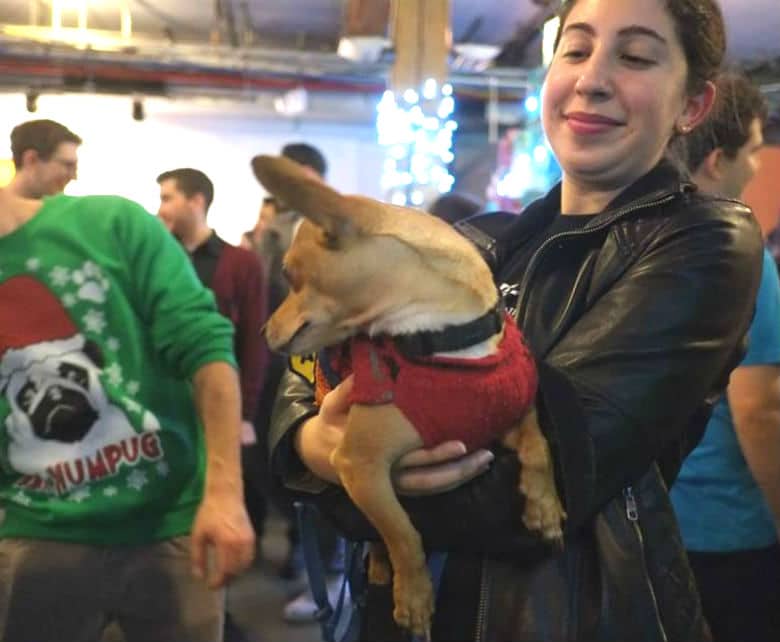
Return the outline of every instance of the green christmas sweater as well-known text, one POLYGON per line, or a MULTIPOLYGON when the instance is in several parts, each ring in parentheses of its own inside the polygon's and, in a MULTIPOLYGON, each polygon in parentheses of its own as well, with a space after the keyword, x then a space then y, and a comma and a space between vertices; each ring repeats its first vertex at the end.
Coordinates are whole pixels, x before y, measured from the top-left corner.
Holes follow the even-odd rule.
POLYGON ((158 220, 134 203, 118 197, 69 197, 62 195, 46 199, 37 214, 21 227, 0 239, 0 504, 5 512, 0 537, 42 538, 102 545, 142 544, 188 533, 202 495, 205 466, 205 438, 195 413, 190 379, 200 366, 217 360, 233 363, 231 323, 218 314, 212 294, 201 285, 185 253, 158 220))

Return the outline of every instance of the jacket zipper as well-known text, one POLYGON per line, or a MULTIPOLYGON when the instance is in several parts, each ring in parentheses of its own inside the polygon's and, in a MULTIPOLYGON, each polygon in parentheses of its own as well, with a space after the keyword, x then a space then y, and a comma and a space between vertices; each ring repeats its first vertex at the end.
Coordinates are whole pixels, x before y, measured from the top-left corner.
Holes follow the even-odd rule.
POLYGON ((636 535, 639 544, 644 575, 651 599, 659 632, 663 641, 668 642, 668 638, 662 620, 661 622, 656 593, 647 572, 647 565, 644 550, 644 541, 641 529, 638 523, 639 515, 637 502, 633 492, 633 487, 629 485, 624 488, 623 493, 625 499, 626 509, 626 515, 636 535))
POLYGON ((480 590, 476 626, 475 642, 482 642, 483 639, 484 625, 487 613, 488 600, 487 579, 487 563, 484 557, 481 561, 481 573, 480 590))
POLYGON ((615 222, 626 215, 642 209, 653 207, 670 202, 679 196, 679 191, 652 200, 618 209, 615 213, 606 220, 596 225, 577 230, 562 232, 555 235, 546 240, 534 253, 530 259, 519 289, 520 295, 515 308, 518 315, 520 310, 524 309, 527 302, 528 292, 528 286, 534 270, 538 266, 540 254, 552 244, 563 238, 572 238, 580 236, 585 236, 593 232, 602 230, 610 226, 615 222))

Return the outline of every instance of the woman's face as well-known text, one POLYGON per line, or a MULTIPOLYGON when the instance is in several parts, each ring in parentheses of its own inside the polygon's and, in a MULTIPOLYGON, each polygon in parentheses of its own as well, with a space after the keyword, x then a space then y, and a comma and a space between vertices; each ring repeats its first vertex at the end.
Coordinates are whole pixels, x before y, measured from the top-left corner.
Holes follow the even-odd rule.
POLYGON ((675 127, 686 127, 697 124, 710 108, 706 96, 686 96, 687 63, 672 20, 661 0, 578 0, 568 15, 543 91, 543 125, 550 144, 563 170, 564 177, 598 189, 622 189, 648 171, 659 161, 675 127))

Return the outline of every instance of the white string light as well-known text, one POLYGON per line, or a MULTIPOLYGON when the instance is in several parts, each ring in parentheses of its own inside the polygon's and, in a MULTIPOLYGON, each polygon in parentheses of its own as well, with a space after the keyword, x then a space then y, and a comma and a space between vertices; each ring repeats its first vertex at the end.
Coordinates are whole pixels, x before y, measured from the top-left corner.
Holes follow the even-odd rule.
POLYGON ((377 107, 377 124, 378 142, 388 150, 380 185, 390 201, 397 205, 412 205, 420 207, 428 200, 451 190, 455 180, 447 167, 454 161, 453 146, 453 135, 459 126, 454 118, 455 102, 451 85, 445 84, 439 88, 435 80, 429 78, 423 85, 421 93, 413 89, 406 89, 399 101, 391 90, 385 92, 377 107))

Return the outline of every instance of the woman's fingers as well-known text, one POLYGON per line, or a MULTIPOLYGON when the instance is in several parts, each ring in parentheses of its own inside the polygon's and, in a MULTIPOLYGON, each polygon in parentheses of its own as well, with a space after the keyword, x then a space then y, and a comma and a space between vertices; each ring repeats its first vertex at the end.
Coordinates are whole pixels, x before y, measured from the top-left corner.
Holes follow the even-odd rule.
POLYGON ((432 448, 426 449, 421 448, 410 452, 405 455, 399 460, 398 465, 401 468, 429 465, 444 462, 464 456, 467 452, 465 444, 459 441, 447 441, 432 448))
POLYGON ((450 490, 470 480, 486 471, 495 457, 489 450, 479 450, 442 463, 437 463, 433 465, 399 469, 395 476, 395 485, 399 493, 410 495, 434 494, 450 490))

